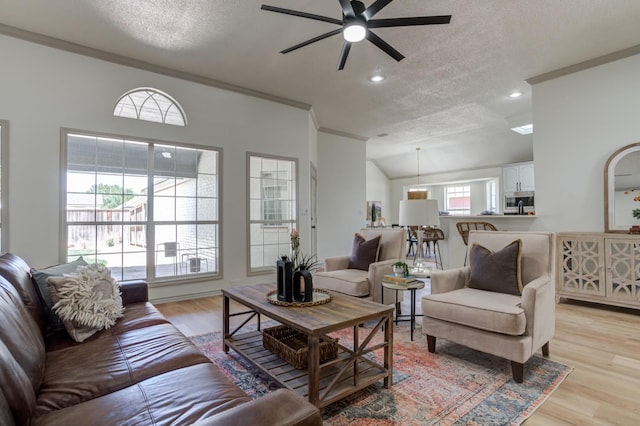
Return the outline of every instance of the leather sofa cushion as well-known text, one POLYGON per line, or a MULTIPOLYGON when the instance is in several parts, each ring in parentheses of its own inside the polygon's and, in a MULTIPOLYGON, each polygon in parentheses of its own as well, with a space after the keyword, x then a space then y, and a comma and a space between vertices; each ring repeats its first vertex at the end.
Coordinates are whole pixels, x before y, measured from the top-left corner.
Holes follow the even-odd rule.
MULTIPOLYGON (((119 318, 114 326, 108 329, 99 331, 84 342, 85 343, 102 338, 115 336, 133 330, 160 324, 168 324, 169 322, 150 302, 129 304, 125 306, 123 317, 119 318)), ((53 333, 46 336, 45 341, 47 351, 52 351, 61 349, 72 346, 77 346, 83 344, 74 341, 65 330, 59 332, 53 333)))
POLYGON ((35 393, 27 376, 4 343, 0 339, 0 425, 24 425, 29 424, 35 412, 36 404, 35 393))
POLYGON ((344 269, 335 271, 317 272, 313 276, 314 287, 330 290, 357 297, 364 297, 369 295, 368 271, 356 269, 344 269))
POLYGON ((210 362, 207 358, 181 333, 171 324, 159 324, 141 329, 131 330, 118 335, 98 339, 75 346, 55 351, 47 352, 45 375, 37 399, 37 415, 41 415, 90 400, 124 388, 159 374, 196 364, 210 362))
POLYGON ((524 334, 526 325, 524 310, 520 307, 521 297, 512 295, 468 288, 464 288, 448 292, 423 296, 422 303, 422 310, 425 316, 492 332, 516 336, 524 334))
MULTIPOLYGON (((122 389, 86 402, 43 415, 35 419, 35 425, 61 426, 87 424, 87 419, 100 419, 100 424, 119 425, 129 424, 142 425, 163 425, 190 424, 233 407, 250 401, 249 397, 238 387, 234 384, 213 364, 207 363, 182 368, 153 377, 122 389)), ((272 407, 276 412, 278 407, 272 407)))
POLYGON ((0 275, 0 339, 6 347, 11 355, 20 366, 30 383, 33 392, 37 394, 43 379, 45 368, 45 355, 44 342, 39 327, 29 313, 15 288, 0 275))

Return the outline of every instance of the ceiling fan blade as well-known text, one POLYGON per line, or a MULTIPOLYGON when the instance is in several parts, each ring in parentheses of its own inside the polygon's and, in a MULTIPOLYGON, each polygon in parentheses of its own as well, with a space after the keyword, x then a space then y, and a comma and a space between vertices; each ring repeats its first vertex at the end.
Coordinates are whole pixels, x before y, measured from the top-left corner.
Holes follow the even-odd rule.
POLYGON ((368 21, 366 25, 370 28, 396 27, 401 26, 431 25, 444 24, 449 24, 451 19, 451 15, 445 15, 441 16, 410 17, 404 18, 378 19, 368 21))
POLYGON ((350 0, 339 0, 341 6, 343 11, 344 16, 348 18, 355 18, 355 13, 350 0))
POLYGON ((364 11, 363 15, 364 15, 365 19, 369 20, 370 19, 375 15, 382 9, 389 4, 392 0, 377 0, 372 4, 364 11))
POLYGON ((366 37, 367 39, 398 62, 405 58, 403 55, 387 43, 375 34, 369 30, 367 30, 366 37))
POLYGON ((342 28, 341 28, 323 34, 303 42, 281 51, 280 53, 285 54, 318 41, 322 40, 331 36, 342 33, 342 28))
POLYGON ((315 20, 331 23, 342 26, 343 24, 342 20, 337 19, 309 13, 282 8, 266 5, 262 4, 261 9, 264 10, 284 14, 305 18, 315 20))
POLYGON ((350 51, 351 46, 352 42, 345 41, 342 48, 338 63, 337 70, 343 70, 346 63, 347 58, 350 51))

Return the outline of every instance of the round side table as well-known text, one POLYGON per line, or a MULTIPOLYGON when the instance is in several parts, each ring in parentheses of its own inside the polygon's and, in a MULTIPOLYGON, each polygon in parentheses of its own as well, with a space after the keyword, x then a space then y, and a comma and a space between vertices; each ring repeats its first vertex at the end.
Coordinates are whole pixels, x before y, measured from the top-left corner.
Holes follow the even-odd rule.
POLYGON ((399 321, 410 321, 410 329, 411 341, 413 341, 413 333, 415 325, 415 320, 416 316, 423 316, 422 314, 416 315, 415 311, 416 297, 416 290, 421 289, 425 287, 425 283, 421 281, 414 283, 405 285, 386 281, 383 280, 381 285, 382 287, 382 304, 384 304, 384 288, 395 290, 395 301, 397 305, 398 291, 410 291, 411 295, 411 310, 409 315, 398 314, 396 309, 395 321, 396 325, 399 321), (410 317, 407 319, 399 319, 404 317, 410 317))

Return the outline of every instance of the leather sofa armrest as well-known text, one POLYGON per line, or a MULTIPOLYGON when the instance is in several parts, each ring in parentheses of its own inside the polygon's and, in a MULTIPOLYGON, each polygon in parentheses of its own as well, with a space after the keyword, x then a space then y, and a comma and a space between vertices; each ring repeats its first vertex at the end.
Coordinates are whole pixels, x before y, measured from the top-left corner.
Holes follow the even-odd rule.
POLYGON ((441 271, 432 271, 431 280, 431 294, 436 294, 443 293, 463 288, 469 278, 470 272, 470 267, 463 267, 459 268, 441 271))
POLYGON ((192 426, 226 426, 249 425, 280 426, 320 426, 323 424, 320 410, 289 389, 278 389, 259 398, 224 411, 206 419, 196 422, 192 426))
POLYGON ((129 281, 125 281, 119 282, 119 286, 123 303, 123 305, 126 305, 134 303, 143 303, 148 301, 148 285, 146 281, 142 280, 131 280, 129 281))
POLYGON ((336 257, 330 257, 325 259, 324 264, 324 271, 332 271, 339 270, 348 269, 349 264, 350 256, 340 256, 336 257))
POLYGON ((532 281, 524 286, 522 295, 521 304, 525 314, 526 320, 526 335, 532 336, 532 350, 534 351, 547 342, 552 338, 555 332, 555 282, 548 276, 544 275, 532 281))

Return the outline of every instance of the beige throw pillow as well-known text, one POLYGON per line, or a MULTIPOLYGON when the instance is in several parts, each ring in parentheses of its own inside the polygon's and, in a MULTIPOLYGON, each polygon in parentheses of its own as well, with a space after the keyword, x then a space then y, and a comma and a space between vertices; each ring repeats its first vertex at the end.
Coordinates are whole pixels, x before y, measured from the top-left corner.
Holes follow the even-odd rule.
POLYGON ((95 264, 79 268, 77 274, 60 277, 49 277, 48 283, 53 303, 52 309, 61 319, 69 335, 77 342, 82 342, 100 330, 109 328, 115 324, 117 319, 122 316, 124 310, 118 284, 112 277, 109 269, 95 264))

